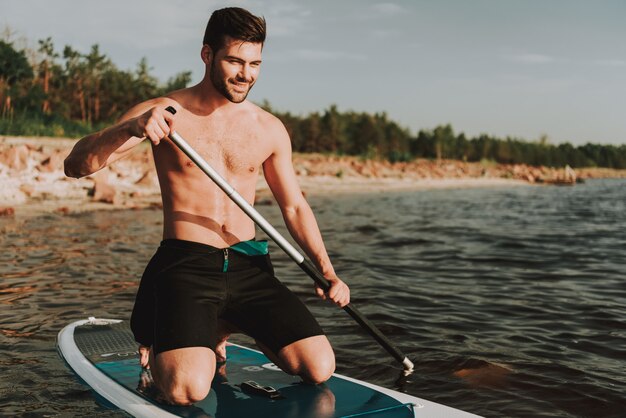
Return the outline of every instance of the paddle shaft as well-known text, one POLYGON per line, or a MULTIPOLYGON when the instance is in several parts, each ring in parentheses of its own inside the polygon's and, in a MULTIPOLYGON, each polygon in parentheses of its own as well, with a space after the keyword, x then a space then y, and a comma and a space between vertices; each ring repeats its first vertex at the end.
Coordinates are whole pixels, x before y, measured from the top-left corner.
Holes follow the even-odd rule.
MULTIPOLYGON (((170 140, 198 166, 217 186, 221 188, 232 201, 238 206, 305 272, 309 275, 325 293, 330 289, 330 284, 314 265, 308 260, 288 241, 249 203, 186 142, 177 132, 172 131, 169 135, 170 140)), ((390 354, 399 362, 403 364, 404 370, 413 371, 413 363, 372 323, 366 318, 352 305, 348 304, 342 308, 358 323, 390 354)), ((171 106, 165 109, 173 114, 177 113, 171 106)))

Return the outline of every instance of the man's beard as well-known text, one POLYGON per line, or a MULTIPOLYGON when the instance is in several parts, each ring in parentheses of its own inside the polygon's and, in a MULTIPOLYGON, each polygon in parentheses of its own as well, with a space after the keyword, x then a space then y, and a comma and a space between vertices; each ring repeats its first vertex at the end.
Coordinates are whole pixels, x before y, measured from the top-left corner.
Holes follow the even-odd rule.
POLYGON ((234 92, 229 89, 228 81, 222 77, 218 73, 214 64, 212 62, 210 69, 210 78, 213 85, 216 90, 222 94, 225 98, 234 103, 240 103, 244 101, 249 93, 254 83, 248 83, 248 88, 246 92, 242 93, 234 92))

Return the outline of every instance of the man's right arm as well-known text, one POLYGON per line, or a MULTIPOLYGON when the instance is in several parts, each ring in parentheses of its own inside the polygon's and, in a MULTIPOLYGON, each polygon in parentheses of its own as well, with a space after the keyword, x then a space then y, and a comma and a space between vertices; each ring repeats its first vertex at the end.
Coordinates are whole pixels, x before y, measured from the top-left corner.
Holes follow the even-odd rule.
POLYGON ((77 142, 64 162, 64 171, 67 176, 77 178, 89 175, 103 168, 126 155, 136 146, 148 137, 156 146, 161 139, 167 136, 174 121, 173 115, 163 109, 168 105, 178 105, 173 100, 165 99, 153 99, 135 106, 122 116, 117 124, 103 130, 87 136, 77 142))

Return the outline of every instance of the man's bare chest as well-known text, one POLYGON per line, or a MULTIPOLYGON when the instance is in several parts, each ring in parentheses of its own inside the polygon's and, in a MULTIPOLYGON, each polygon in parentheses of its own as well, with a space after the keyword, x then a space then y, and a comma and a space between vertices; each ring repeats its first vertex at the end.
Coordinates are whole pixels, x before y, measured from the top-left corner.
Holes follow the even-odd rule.
MULTIPOLYGON (((226 173, 238 175, 255 173, 271 153, 269 140, 263 137, 262 132, 246 126, 239 126, 233 123, 215 123, 211 124, 181 125, 177 130, 199 154, 217 170, 226 173)), ((179 154, 178 158, 185 159, 185 166, 190 166, 187 156, 179 154)))

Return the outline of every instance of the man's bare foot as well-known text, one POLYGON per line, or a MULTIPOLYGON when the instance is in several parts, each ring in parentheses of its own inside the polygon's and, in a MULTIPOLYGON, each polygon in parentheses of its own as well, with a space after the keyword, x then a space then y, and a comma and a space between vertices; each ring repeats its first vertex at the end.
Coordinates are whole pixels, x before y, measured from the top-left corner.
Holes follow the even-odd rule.
POLYGON ((150 367, 149 365, 150 347, 139 345, 138 351, 140 356, 140 365, 144 368, 149 369, 150 367))
POLYGON ((227 366, 227 362, 220 362, 222 363, 217 363, 216 368, 216 370, 214 380, 215 383, 221 383, 228 382, 226 366, 227 366))
POLYGON ((227 341, 231 334, 239 332, 239 330, 233 325, 226 321, 219 319, 217 325, 217 343, 215 351, 216 359, 216 363, 222 363, 226 361, 226 345, 227 341))
POLYGON ((219 363, 224 363, 226 360, 226 346, 227 338, 229 337, 226 337, 217 344, 215 353, 216 357, 216 362, 219 363))
POLYGON ((149 368, 143 368, 140 374, 139 383, 138 381, 137 391, 146 395, 150 395, 155 389, 154 381, 153 380, 149 368))
POLYGON ((229 337, 231 333, 227 329, 223 328, 218 324, 218 339, 215 351, 216 359, 216 363, 222 363, 226 361, 226 344, 229 337))

